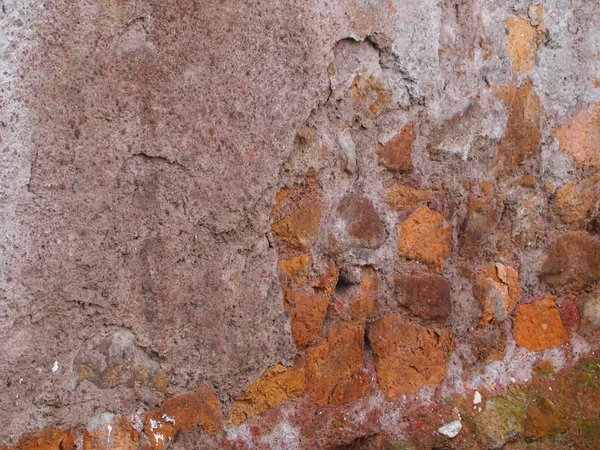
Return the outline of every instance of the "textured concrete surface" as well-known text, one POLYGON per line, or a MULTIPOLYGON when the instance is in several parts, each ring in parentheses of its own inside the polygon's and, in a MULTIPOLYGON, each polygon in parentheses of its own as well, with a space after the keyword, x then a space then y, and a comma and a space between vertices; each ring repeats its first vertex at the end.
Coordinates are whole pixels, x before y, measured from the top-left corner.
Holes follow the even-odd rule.
MULTIPOLYGON (((164 422, 177 448, 218 448, 237 442, 238 448, 327 448, 335 445, 384 446, 380 432, 398 439, 418 432, 399 415, 403 407, 440 404, 441 399, 531 380, 534 366, 545 359, 561 370, 598 346, 598 250, 600 243, 600 4, 585 0, 543 2, 348 0, 219 0, 0 0, 0 416, 0 444, 15 445, 23 434, 48 427, 40 439, 51 445, 100 447, 107 425, 119 432, 104 448, 160 447, 148 418, 162 407, 185 408, 186 395, 204 405, 181 426, 164 422), (391 370, 377 366, 400 350, 372 349, 366 330, 385 317, 433 340, 443 324, 445 354, 408 357, 435 363, 435 377, 406 380, 412 391, 391 402, 384 398, 377 375, 391 370), (552 324, 522 320, 515 336, 514 312, 552 295, 552 324), (258 437, 251 425, 226 422, 232 408, 257 411, 273 426, 258 437), (297 376, 260 377, 308 363, 306 394, 277 385, 297 376), (532 342, 533 322, 560 337, 523 347, 518 342, 532 342), (343 404, 326 412, 322 424, 301 417, 323 411, 310 402, 325 389, 317 404, 343 404), (338 337, 352 368, 339 367, 335 343, 338 337), (442 288, 440 305, 418 304, 442 288), (354 426, 331 424, 352 411, 354 426), (411 300, 401 279, 413 280, 411 300), (86 428, 87 437, 69 432, 86 428), (521 291, 512 298, 511 282, 521 291)), ((508 440, 509 432, 492 436, 495 443, 508 440)), ((520 426, 514 434, 539 435, 520 426)), ((448 415, 436 427, 457 419, 448 415)))

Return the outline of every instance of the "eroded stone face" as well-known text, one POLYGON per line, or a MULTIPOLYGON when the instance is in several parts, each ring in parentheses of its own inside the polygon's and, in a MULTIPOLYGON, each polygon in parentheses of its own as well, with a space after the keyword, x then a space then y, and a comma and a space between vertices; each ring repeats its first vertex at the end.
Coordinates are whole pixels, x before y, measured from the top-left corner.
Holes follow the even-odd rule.
POLYGON ((343 230, 343 235, 342 239, 350 241, 350 243, 365 248, 376 249, 382 244, 386 237, 384 226, 369 198, 352 194, 342 199, 337 211, 343 230))
POLYGON ((515 318, 513 334, 517 344, 536 352, 556 347, 568 341, 568 336, 563 324, 558 308, 552 298, 546 298, 526 305, 520 305, 517 309, 515 318))
POLYGON ((507 105, 510 109, 508 120, 504 137, 499 146, 497 152, 496 160, 497 176, 502 177, 508 175, 533 156, 539 154, 542 135, 542 122, 545 112, 531 80, 527 79, 516 89, 512 88, 507 98, 507 105))
POLYGON ((452 250, 453 242, 452 230, 449 224, 445 221, 444 216, 440 213, 424 206, 419 208, 402 223, 398 239, 398 252, 403 256, 409 259, 414 259, 422 262, 428 265, 436 272, 440 273, 446 259, 452 250))
POLYGON ((207 434, 215 434, 221 430, 222 424, 220 407, 213 390, 206 386, 199 386, 193 391, 187 394, 167 399, 159 408, 148 411, 144 418, 144 431, 153 449, 160 450, 167 448, 181 431, 191 430, 198 427, 207 434))
POLYGON ((368 329, 368 337, 373 350, 377 372, 377 379, 380 387, 388 398, 395 398, 413 393, 424 386, 437 386, 445 376, 450 350, 452 346, 452 334, 449 328, 427 328, 414 323, 407 319, 396 316, 387 316, 373 323, 368 329))
POLYGON ((306 389, 305 374, 305 367, 304 362, 300 362, 295 366, 291 368, 286 368, 280 364, 278 364, 270 368, 258 379, 249 386, 248 389, 241 394, 236 399, 227 421, 235 425, 239 425, 254 415, 260 414, 269 409, 282 405, 285 401, 298 397, 304 393, 306 389))
POLYGON ((386 144, 379 147, 378 154, 382 165, 387 169, 394 172, 403 173, 407 173, 413 170, 411 153, 413 142, 415 138, 414 123, 410 122, 404 126, 399 134, 394 137, 386 144))
POLYGON ((484 326, 496 322, 502 322, 510 316, 517 303, 520 296, 519 275, 515 268, 499 263, 493 263, 486 266, 478 275, 472 291, 474 295, 480 303, 482 310, 482 316, 480 324, 484 326))
POLYGON ((443 321, 449 317, 451 310, 450 286, 445 278, 435 275, 425 275, 423 276, 399 276, 394 279, 396 296, 398 303, 408 308, 412 314, 425 319, 443 321))
POLYGON ((592 286, 600 280, 600 241, 585 233, 579 232, 565 233, 556 238, 548 250, 541 269, 540 278, 555 291, 577 291, 592 286))
POLYGON ((307 355, 307 376, 308 390, 315 402, 320 405, 338 405, 354 401, 362 397, 366 394, 368 386, 368 377, 363 371, 364 345, 364 327, 354 323, 345 323, 332 328, 327 336, 319 345, 309 348, 307 355))
POLYGON ((127 417, 117 416, 111 413, 106 413, 92 419, 88 427, 83 434, 83 450, 136 450, 139 445, 139 434, 132 426, 131 422, 127 417))
POLYGON ((159 363, 154 360, 136 345, 134 335, 127 331, 119 331, 107 336, 96 344, 92 342, 76 356, 73 366, 73 383, 75 387, 82 381, 87 380, 102 389, 108 389, 123 385, 132 386, 139 383, 164 392, 166 388, 166 374, 160 367, 159 363))
POLYGON ((584 108, 579 112, 568 122, 556 131, 556 136, 560 143, 561 150, 572 156, 579 167, 600 167, 600 103, 595 103, 588 108, 584 108))

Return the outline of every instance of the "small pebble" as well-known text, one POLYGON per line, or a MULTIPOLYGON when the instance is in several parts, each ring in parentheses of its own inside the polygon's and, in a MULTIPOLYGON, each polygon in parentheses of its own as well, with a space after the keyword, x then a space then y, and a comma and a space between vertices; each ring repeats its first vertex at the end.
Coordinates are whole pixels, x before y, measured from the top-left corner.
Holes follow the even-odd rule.
POLYGON ((460 420, 456 420, 444 425, 437 430, 439 433, 449 438, 453 438, 459 434, 462 428, 462 424, 460 420))

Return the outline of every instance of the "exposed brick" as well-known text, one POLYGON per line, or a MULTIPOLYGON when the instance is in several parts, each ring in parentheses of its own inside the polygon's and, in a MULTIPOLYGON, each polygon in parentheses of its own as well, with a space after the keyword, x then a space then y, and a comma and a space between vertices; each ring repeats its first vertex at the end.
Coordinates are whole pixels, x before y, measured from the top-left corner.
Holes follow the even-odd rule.
POLYGON ((144 419, 144 431, 149 438, 153 450, 163 450, 172 442, 180 431, 190 430, 200 427, 204 433, 215 434, 222 429, 222 422, 220 409, 217 398, 211 388, 201 385, 190 393, 168 399, 158 408, 147 412, 144 419))
POLYGON ((422 206, 409 216, 401 225, 401 229, 398 238, 398 250, 401 255, 409 259, 414 259, 423 262, 440 274, 445 261, 452 249, 453 239, 451 226, 446 222, 443 215, 424 206, 422 206))
POLYGON ((404 173, 408 173, 413 170, 412 161, 412 147, 415 137, 414 123, 409 121, 403 128, 399 134, 394 137, 386 144, 378 147, 378 153, 381 164, 389 170, 395 172, 404 173))
POLYGON ((390 399, 413 393, 424 386, 437 386, 445 376, 450 352, 452 345, 452 334, 450 328, 427 328, 412 322, 404 318, 392 315, 383 318, 370 325, 368 332, 368 336, 374 355, 378 382, 386 397, 390 399))
POLYGON ((529 304, 518 306, 516 315, 513 332, 516 343, 533 351, 537 352, 556 347, 568 341, 568 336, 562 322, 558 308, 552 298, 546 298, 529 304))
POLYGON ((229 416, 228 421, 234 425, 238 425, 244 422, 251 417, 272 408, 280 406, 288 400, 298 397, 304 393, 306 389, 305 376, 305 367, 304 362, 300 362, 291 368, 287 368, 280 364, 278 364, 270 368, 258 379, 251 384, 246 391, 239 395, 236 399, 229 416))
POLYGON ((352 402, 364 396, 368 388, 368 377, 363 371, 364 345, 364 328, 360 325, 353 323, 344 323, 331 329, 326 339, 316 346, 308 348, 307 359, 307 377, 308 389, 315 402, 320 405, 337 405, 352 402))

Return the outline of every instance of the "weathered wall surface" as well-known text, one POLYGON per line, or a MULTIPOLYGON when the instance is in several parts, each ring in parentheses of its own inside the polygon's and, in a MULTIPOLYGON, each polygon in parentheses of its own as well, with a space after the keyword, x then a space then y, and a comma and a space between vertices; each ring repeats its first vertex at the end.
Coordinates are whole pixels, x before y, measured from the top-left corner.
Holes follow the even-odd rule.
POLYGON ((600 316, 600 5, 596 1, 499 2, 402 2, 394 0, 287 1, 5 0, 1 2, 0 187, 0 445, 25 449, 244 448, 501 448, 506 442, 543 448, 597 448, 600 421, 595 362, 600 316))

